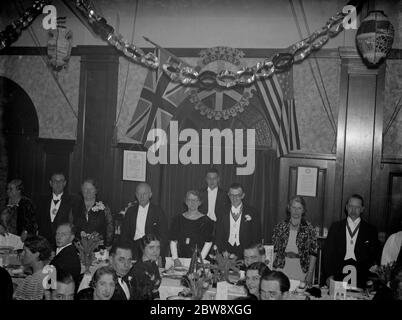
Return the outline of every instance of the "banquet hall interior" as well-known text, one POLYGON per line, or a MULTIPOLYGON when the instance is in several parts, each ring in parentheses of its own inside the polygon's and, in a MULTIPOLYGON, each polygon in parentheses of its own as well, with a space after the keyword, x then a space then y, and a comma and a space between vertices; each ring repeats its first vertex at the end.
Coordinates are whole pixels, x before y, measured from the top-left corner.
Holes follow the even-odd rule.
POLYGON ((335 1, 325 0, 204 0, 149 0, 71 1, 1 0, 0 7, 0 209, 7 208, 7 184, 14 179, 22 180, 25 194, 35 205, 52 192, 49 183, 55 173, 63 173, 66 183, 64 192, 78 198, 87 178, 96 181, 96 197, 109 207, 113 222, 113 239, 110 245, 117 243, 124 227, 124 215, 136 199, 137 187, 144 181, 153 189, 151 201, 163 209, 168 229, 172 227, 172 218, 186 209, 183 199, 188 200, 188 191, 206 188, 205 176, 209 168, 214 167, 219 174, 219 187, 227 193, 238 182, 244 193, 243 201, 254 208, 260 243, 267 246, 273 245, 274 227, 285 219, 289 200, 301 195, 305 202, 305 216, 316 232, 319 245, 313 283, 322 283, 322 249, 332 223, 345 219, 345 207, 354 193, 364 198, 363 219, 376 228, 378 240, 383 246, 389 236, 402 230, 402 72, 402 0, 335 1), (375 45, 365 45, 365 39, 377 36, 384 24, 389 32, 377 37, 375 45), (29 15, 24 24, 14 28, 12 22, 29 15))

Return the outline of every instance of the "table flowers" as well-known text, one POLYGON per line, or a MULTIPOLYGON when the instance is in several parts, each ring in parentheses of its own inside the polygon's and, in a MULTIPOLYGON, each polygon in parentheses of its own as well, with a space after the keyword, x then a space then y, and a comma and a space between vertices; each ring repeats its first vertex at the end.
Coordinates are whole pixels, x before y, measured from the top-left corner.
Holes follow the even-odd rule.
POLYGON ((95 253, 94 252, 99 246, 103 245, 103 241, 99 233, 95 232, 88 234, 83 231, 80 233, 82 239, 74 244, 79 252, 80 259, 85 268, 85 273, 90 273, 89 269, 95 257, 95 253))

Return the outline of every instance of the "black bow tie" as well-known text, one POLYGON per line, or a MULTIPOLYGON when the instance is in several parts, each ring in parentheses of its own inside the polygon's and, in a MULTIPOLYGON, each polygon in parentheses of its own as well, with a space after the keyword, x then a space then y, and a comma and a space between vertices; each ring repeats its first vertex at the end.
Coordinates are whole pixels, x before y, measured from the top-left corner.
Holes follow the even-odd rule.
POLYGON ((53 202, 56 206, 57 204, 60 200, 60 199, 55 200, 57 199, 53 199, 53 202))

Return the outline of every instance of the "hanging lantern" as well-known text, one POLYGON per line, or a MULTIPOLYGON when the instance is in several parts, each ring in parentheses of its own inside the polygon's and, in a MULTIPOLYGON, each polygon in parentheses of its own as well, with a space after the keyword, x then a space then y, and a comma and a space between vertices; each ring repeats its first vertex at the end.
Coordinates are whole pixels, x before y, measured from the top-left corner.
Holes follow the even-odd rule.
POLYGON ((380 60, 384 60, 391 50, 394 38, 394 28, 383 11, 371 11, 368 15, 362 22, 357 32, 356 39, 357 46, 360 53, 366 62, 373 66, 379 64, 380 60))
POLYGON ((66 68, 70 58, 72 45, 72 32, 65 27, 61 19, 66 19, 63 17, 57 19, 58 22, 57 29, 49 31, 48 47, 48 56, 51 64, 55 71, 59 71, 66 68))

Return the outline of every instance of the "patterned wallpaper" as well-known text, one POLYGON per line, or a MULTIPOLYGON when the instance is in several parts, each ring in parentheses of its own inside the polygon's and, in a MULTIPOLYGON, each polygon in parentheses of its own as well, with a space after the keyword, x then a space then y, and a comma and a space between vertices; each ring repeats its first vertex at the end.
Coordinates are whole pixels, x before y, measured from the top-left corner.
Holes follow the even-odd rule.
POLYGON ((314 74, 318 84, 318 89, 315 81, 308 60, 304 61, 300 64, 294 66, 294 87, 295 103, 298 123, 301 143, 301 152, 310 153, 336 153, 336 136, 332 128, 326 112, 323 107, 323 102, 320 96, 320 91, 325 104, 328 107, 327 96, 336 125, 337 124, 339 101, 340 59, 317 59, 324 86, 322 86, 318 70, 314 58, 310 59, 314 74))
POLYGON ((402 99, 400 100, 402 96, 402 60, 386 60, 386 67, 385 88, 384 99, 384 121, 383 126, 384 126, 383 155, 384 157, 401 158, 402 156, 402 111, 400 111, 387 132, 385 132, 387 126, 398 103, 402 104, 402 99))
MULTIPOLYGON (((335 136, 323 107, 318 91, 313 79, 310 68, 307 62, 294 66, 294 95, 301 142, 301 152, 316 153, 332 153, 336 151, 333 147, 335 136)), ((120 57, 119 80, 119 89, 117 107, 118 120, 117 122, 118 142, 133 143, 133 140, 125 135, 135 111, 145 79, 147 70, 120 57), (122 102, 122 93, 124 89, 128 65, 129 69, 127 79, 126 92, 122 102)), ((250 127, 256 128, 256 141, 258 145, 272 148, 276 148, 276 143, 272 137, 272 133, 266 121, 261 121, 261 109, 256 112, 252 112, 246 108, 245 112, 237 116, 235 120, 228 125, 228 121, 215 121, 217 127, 229 127, 233 128, 250 127)), ((327 94, 336 123, 337 118, 339 87, 340 59, 320 59, 319 64, 327 94)), ((191 116, 193 123, 198 123, 206 121, 201 116, 197 118, 198 111, 193 110, 191 116)), ((242 61, 247 65, 251 66, 261 59, 244 58, 242 61)), ((192 65, 197 65, 198 58, 187 58, 186 61, 192 65)), ((314 72, 319 77, 314 62, 312 61, 314 72)))
POLYGON ((35 56, 0 56, 0 75, 8 78, 15 82, 25 90, 30 97, 37 111, 39 122, 39 138, 61 139, 76 140, 77 119, 74 113, 78 115, 78 95, 79 89, 80 57, 71 57, 67 70, 60 71, 57 75, 59 82, 72 106, 71 108, 44 63, 41 57, 35 56))

